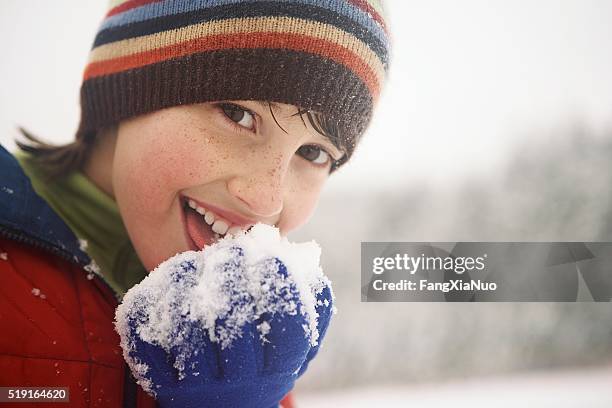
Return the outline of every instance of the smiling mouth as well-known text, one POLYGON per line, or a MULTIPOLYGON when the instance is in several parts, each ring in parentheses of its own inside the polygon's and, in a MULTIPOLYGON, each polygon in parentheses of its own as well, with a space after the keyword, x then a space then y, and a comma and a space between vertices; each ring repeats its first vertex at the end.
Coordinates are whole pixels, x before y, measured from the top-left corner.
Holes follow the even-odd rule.
POLYGON ((211 225, 207 224, 202 216, 189 206, 187 200, 181 199, 181 211, 186 240, 191 250, 197 251, 218 241, 222 237, 213 231, 211 225))
POLYGON ((251 228, 253 224, 243 226, 233 225, 232 222, 225 219, 211 210, 205 209, 193 200, 187 197, 180 197, 181 209, 181 216, 185 232, 185 237, 191 250, 198 251, 202 249, 206 246, 211 245, 218 241, 226 235, 235 235, 251 228))

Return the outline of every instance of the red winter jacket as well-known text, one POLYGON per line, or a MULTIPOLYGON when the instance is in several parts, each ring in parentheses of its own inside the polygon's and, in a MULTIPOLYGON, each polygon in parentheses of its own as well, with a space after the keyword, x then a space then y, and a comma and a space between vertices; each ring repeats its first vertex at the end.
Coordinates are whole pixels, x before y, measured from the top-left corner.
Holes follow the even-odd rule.
POLYGON ((70 407, 122 407, 127 399, 134 399, 136 403, 130 405, 143 408, 156 406, 155 401, 134 384, 124 362, 119 345, 119 339, 113 327, 114 312, 117 302, 108 287, 97 278, 89 280, 81 267, 44 251, 11 240, 0 238, 0 253, 5 254, 0 261, 0 332, 4 334, 0 339, 0 382, 2 386, 69 387, 70 407))
MULTIPOLYGON (((13 157, 0 145, 0 387, 69 387, 69 403, 31 403, 35 407, 155 407, 157 403, 135 383, 123 359, 118 336, 113 327, 114 311, 118 303, 112 289, 99 277, 87 272, 84 268, 91 260, 80 250, 78 240, 63 221, 33 189, 27 177, 13 157)), ((281 404, 285 408, 292 408, 289 394, 281 404)), ((5 406, 25 407, 31 404, 17 403, 5 406)))

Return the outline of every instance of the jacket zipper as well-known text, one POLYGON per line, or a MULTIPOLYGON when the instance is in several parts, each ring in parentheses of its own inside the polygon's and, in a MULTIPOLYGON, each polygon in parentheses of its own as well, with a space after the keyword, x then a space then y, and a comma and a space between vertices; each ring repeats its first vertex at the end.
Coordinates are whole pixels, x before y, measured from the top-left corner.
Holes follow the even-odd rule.
MULTIPOLYGON (((18 232, 4 226, 0 225, 0 235, 8 239, 35 247, 43 250, 59 257, 78 266, 82 269, 86 266, 79 262, 75 255, 54 245, 48 244, 41 240, 30 237, 25 234, 18 232)), ((103 277, 97 274, 93 274, 98 277, 111 292, 117 301, 120 302, 120 298, 116 292, 106 281, 103 277)))

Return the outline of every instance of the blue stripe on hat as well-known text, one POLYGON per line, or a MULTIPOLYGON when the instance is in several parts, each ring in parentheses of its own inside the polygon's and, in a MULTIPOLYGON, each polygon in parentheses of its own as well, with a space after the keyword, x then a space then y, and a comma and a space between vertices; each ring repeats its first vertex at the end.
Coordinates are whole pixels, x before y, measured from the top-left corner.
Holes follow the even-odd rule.
MULTIPOLYGON (((204 8, 241 3, 256 3, 262 0, 186 0, 182 1, 172 0, 164 0, 166 1, 151 3, 147 5, 131 9, 119 14, 114 15, 104 20, 100 26, 99 31, 128 24, 144 21, 150 19, 171 15, 194 11, 204 8)), ((283 3, 296 3, 324 8, 350 18, 363 27, 373 33, 378 40, 387 47, 388 39, 386 34, 382 28, 368 13, 356 6, 345 1, 332 0, 323 2, 320 0, 267 0, 269 1, 283 3)))

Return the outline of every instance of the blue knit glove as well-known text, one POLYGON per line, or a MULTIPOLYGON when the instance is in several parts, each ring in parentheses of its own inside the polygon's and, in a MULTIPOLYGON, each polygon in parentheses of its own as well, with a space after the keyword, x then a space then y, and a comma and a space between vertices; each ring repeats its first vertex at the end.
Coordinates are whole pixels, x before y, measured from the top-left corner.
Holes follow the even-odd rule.
MULTIPOLYGON (((156 397, 161 407, 167 408, 210 407, 238 408, 249 407, 269 408, 278 406, 281 399, 293 388, 295 380, 305 372, 309 363, 316 355, 329 323, 332 311, 332 295, 330 287, 326 284, 316 295, 317 328, 319 335, 316 345, 305 335, 308 322, 304 314, 283 312, 263 313, 256 319, 242 324, 240 336, 233 339, 228 347, 224 347, 219 340, 236 324, 236 317, 249 306, 253 299, 238 290, 241 282, 229 281, 223 287, 231 296, 231 309, 225 318, 215 320, 214 330, 203 328, 198 322, 188 318, 189 312, 183 305, 182 295, 197 283, 195 262, 185 261, 172 271, 169 289, 165 293, 175 293, 172 298, 173 308, 179 311, 173 317, 172 338, 179 339, 167 350, 158 345, 143 340, 139 334, 139 327, 151 319, 146 307, 129 311, 126 316, 127 330, 122 336, 124 354, 140 384, 156 397)), ((269 304, 294 302, 298 311, 302 305, 296 284, 277 287, 268 280, 265 295, 269 304)), ((232 247, 236 255, 220 266, 220 271, 239 270, 243 267, 241 248, 232 247)), ((287 279, 287 268, 278 258, 270 258, 267 263, 273 262, 276 266, 272 271, 287 279)), ((144 292, 137 303, 146 304, 150 301, 144 292)), ((238 273, 236 281, 245 278, 244 274, 238 273)))

